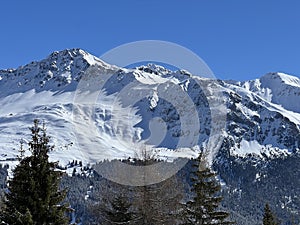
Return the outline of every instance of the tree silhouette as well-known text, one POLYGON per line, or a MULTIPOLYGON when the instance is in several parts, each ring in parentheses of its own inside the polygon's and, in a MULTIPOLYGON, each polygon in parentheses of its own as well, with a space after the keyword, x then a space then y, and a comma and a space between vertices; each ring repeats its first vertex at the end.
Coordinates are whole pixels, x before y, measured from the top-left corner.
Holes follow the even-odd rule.
POLYGON ((221 188, 220 184, 216 181, 216 175, 207 165, 206 161, 201 153, 198 158, 192 160, 192 170, 190 175, 190 179, 192 186, 191 190, 193 195, 192 199, 185 204, 184 215, 184 223, 182 224, 189 225, 201 225, 217 224, 219 225, 232 224, 234 223, 227 220, 229 213, 222 211, 218 210, 221 200, 222 202, 222 197, 217 195, 221 188))
POLYGON ((62 176, 61 172, 56 170, 57 162, 49 162, 49 152, 53 150, 53 146, 49 146, 49 138, 46 133, 45 124, 41 128, 38 120, 34 120, 34 125, 30 128, 31 132, 31 140, 29 143, 30 156, 24 157, 23 148, 21 153, 20 162, 13 171, 13 178, 9 182, 9 186, 4 209, 1 213, 0 221, 5 224, 14 225, 19 225, 23 224, 30 225, 46 225, 50 224, 57 225, 61 225, 68 224, 68 219, 66 215, 68 208, 66 204, 62 204, 66 193, 64 190, 59 190, 59 183, 62 176))
POLYGON ((279 225, 279 223, 274 213, 272 212, 268 203, 266 203, 264 209, 263 221, 263 225, 279 225))

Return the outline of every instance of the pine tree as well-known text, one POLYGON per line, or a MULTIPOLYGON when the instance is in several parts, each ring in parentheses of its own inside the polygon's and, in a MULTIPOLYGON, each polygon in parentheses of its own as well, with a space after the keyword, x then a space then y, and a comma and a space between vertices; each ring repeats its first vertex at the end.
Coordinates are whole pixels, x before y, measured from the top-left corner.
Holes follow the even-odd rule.
MULTIPOLYGON (((161 182, 149 185, 139 186, 127 186, 112 182, 113 181, 107 181, 101 185, 102 187, 101 191, 97 192, 97 198, 98 204, 90 206, 90 218, 94 217, 96 222, 99 224, 114 224, 118 223, 114 219, 118 220, 119 224, 138 225, 172 225, 177 224, 179 211, 180 211, 182 197, 185 191, 182 182, 176 175, 173 176, 161 182), (126 221, 121 222, 124 218, 126 221), (130 221, 127 219, 131 217, 130 221)), ((158 161, 154 159, 135 159, 122 162, 137 166, 143 166, 157 163, 158 161)), ((147 175, 148 170, 144 172, 147 175)), ((144 167, 139 168, 144 170, 144 167)))
POLYGON ((272 212, 268 203, 267 203, 264 208, 263 223, 263 225, 278 225, 280 224, 277 219, 273 212, 272 212))
POLYGON ((110 206, 108 206, 103 210, 104 212, 104 223, 102 223, 106 225, 121 224, 132 224, 132 222, 135 218, 135 214, 132 210, 132 205, 129 201, 126 196, 118 195, 110 204, 110 206))
POLYGON ((129 186, 125 186, 111 181, 106 179, 101 179, 101 183, 97 190, 93 193, 91 193, 91 198, 96 199, 97 203, 93 203, 88 205, 88 220, 93 224, 111 225, 116 224, 122 224, 133 225, 136 217, 136 212, 132 204, 133 187, 129 186))
POLYGON ((46 130, 44 124, 41 128, 38 120, 34 120, 34 124, 31 129, 32 139, 29 143, 30 156, 20 158, 20 162, 13 171, 13 178, 9 182, 9 191, 6 197, 5 206, 0 218, 3 224, 18 225, 24 224, 29 225, 46 225, 50 224, 57 225, 69 224, 66 215, 68 208, 65 204, 61 204, 65 198, 66 192, 59 190, 59 183, 63 173, 55 170, 57 163, 53 162, 49 162, 49 153, 54 147, 49 145, 49 138, 46 134, 46 130))
POLYGON ((177 224, 182 199, 184 190, 182 185, 179 180, 176 176, 173 176, 162 182, 150 185, 138 187, 135 188, 135 192, 134 205, 136 209, 138 217, 137 220, 139 225, 170 225, 177 224))
MULTIPOLYGON (((134 205, 137 211, 138 216, 136 220, 138 225, 172 225, 177 224, 182 200, 184 191, 184 186, 181 180, 175 174, 167 179, 164 180, 158 183, 136 187, 134 188, 135 192, 134 205)), ((144 158, 141 160, 135 161, 135 165, 141 165, 145 166, 160 162, 154 159, 148 158, 144 158)), ((149 171, 145 170, 145 178, 149 171)), ((166 164, 169 162, 165 162, 166 164)), ((172 165, 170 162, 170 166, 172 165)))
POLYGON ((226 212, 218 210, 219 205, 223 197, 215 195, 221 190, 220 184, 216 181, 216 175, 206 164, 205 160, 202 159, 202 153, 198 158, 192 161, 193 164, 190 179, 192 186, 191 190, 193 195, 192 199, 184 205, 184 209, 183 216, 184 220, 183 224, 188 225, 210 225, 208 224, 220 225, 233 224, 233 222, 228 221, 227 218, 230 215, 226 212))
POLYGON ((4 201, 3 193, 1 191, 0 194, 0 212, 1 212, 4 206, 3 200, 4 201))

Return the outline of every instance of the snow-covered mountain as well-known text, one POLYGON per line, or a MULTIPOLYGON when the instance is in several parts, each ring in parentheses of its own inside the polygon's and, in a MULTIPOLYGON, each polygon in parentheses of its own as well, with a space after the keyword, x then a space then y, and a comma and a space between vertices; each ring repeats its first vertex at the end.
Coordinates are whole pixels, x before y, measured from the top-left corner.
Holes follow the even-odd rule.
MULTIPOLYGON (((195 152, 189 148, 195 145, 207 148, 210 139, 215 133, 219 135, 215 149, 227 147, 231 155, 244 156, 248 154, 255 154, 259 157, 266 155, 270 156, 285 155, 299 150, 300 140, 300 78, 281 73, 269 73, 258 79, 242 82, 213 80, 193 75, 184 70, 172 71, 156 65, 147 65, 132 69, 119 68, 108 64, 80 49, 72 49, 53 53, 42 61, 34 62, 16 69, 0 70, 0 162, 14 164, 20 140, 30 140, 28 129, 35 118, 45 120, 49 133, 56 147, 51 156, 63 165, 73 160, 81 160, 85 163, 94 163, 105 158, 121 158, 138 155, 137 148, 144 146, 152 146, 163 158, 170 155, 191 157, 195 152), (97 86, 101 82, 103 71, 109 71, 110 76, 101 87, 97 86), (213 105, 220 100, 224 107, 213 105), (191 150, 179 151, 178 147, 183 148, 187 147, 191 150), (191 124, 183 128, 184 123, 191 124), (92 99, 92 104, 85 104, 92 99), (192 119, 199 119, 199 124, 192 119), (181 101, 181 106, 175 103, 181 101)), ((219 153, 214 151, 212 157, 219 153)))
MULTIPOLYGON (((185 70, 171 71, 161 66, 151 64, 131 69, 109 65, 96 57, 80 49, 72 49, 53 53, 45 59, 14 69, 0 70, 0 164, 9 164, 9 172, 18 162, 17 158, 21 140, 25 142, 31 139, 29 129, 36 118, 45 121, 52 142, 56 148, 51 154, 51 159, 56 160, 63 166, 74 160, 67 168, 67 172, 72 173, 74 168, 80 167, 74 161, 82 161, 83 165, 92 164, 104 159, 139 157, 148 150, 160 157, 170 159, 177 156, 189 157, 196 156, 198 150, 203 147, 209 150, 209 159, 213 161, 212 167, 219 173, 224 199, 223 204, 232 214, 238 224, 251 225, 260 223, 257 215, 261 215, 263 204, 267 201, 276 206, 276 212, 282 220, 288 221, 294 218, 299 222, 300 192, 300 150, 300 82, 299 78, 281 73, 269 73, 258 79, 242 82, 236 81, 214 80, 191 74, 185 70)), ((85 185, 90 185, 90 180, 85 185)))

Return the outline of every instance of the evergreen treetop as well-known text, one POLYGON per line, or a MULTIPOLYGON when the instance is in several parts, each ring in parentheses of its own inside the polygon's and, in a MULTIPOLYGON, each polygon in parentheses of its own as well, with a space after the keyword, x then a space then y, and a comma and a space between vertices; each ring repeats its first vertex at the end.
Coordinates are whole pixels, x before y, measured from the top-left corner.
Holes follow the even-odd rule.
POLYGON ((201 153, 197 159, 192 160, 193 164, 192 166, 193 168, 190 175, 190 180, 192 184, 191 190, 193 195, 192 199, 185 204, 184 217, 185 221, 184 224, 187 225, 207 225, 211 224, 218 225, 222 225, 233 224, 233 222, 228 221, 227 218, 229 215, 228 213, 220 210, 219 209, 220 202, 222 201, 222 197, 217 195, 221 188, 220 185, 216 179, 216 175, 208 166, 202 154, 201 153))
POLYGON ((106 206, 106 209, 102 210, 104 211, 104 216, 105 220, 104 224, 110 225, 113 224, 133 224, 131 223, 135 218, 135 214, 132 210, 131 207, 133 206, 129 202, 127 198, 127 197, 121 195, 117 195, 110 204, 110 206, 106 206))
POLYGON ((9 182, 9 190, 6 196, 6 200, 4 209, 0 216, 0 221, 5 224, 14 225, 28 224, 37 225, 60 225, 69 224, 66 215, 68 208, 66 204, 62 204, 66 194, 65 190, 59 190, 59 183, 62 176, 61 172, 56 170, 57 162, 49 162, 49 152, 53 150, 53 146, 49 146, 49 137, 47 136, 45 126, 40 127, 40 124, 38 120, 34 120, 34 125, 30 128, 31 132, 31 140, 29 143, 29 148, 31 155, 26 157, 22 156, 19 163, 13 171, 13 177, 9 182))
POLYGON ((270 207, 268 203, 266 203, 264 209, 263 221, 263 225, 278 225, 280 224, 274 213, 272 212, 270 207))

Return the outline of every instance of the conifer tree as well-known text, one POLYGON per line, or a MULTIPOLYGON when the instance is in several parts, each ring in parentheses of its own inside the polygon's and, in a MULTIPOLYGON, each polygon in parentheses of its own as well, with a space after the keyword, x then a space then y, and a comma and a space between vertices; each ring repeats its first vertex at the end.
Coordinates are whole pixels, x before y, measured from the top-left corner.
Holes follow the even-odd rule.
MULTIPOLYGON (((178 223, 179 218, 179 213, 184 190, 184 186, 181 180, 175 174, 167 179, 155 184, 141 186, 134 188, 135 192, 134 205, 137 211, 137 224, 142 225, 173 225, 178 223)), ((146 157, 141 160, 135 162, 136 165, 141 165, 145 166, 160 162, 154 158, 146 158, 146 157)), ((145 178, 149 171, 145 170, 145 178)))
POLYGON ((184 205, 184 220, 183 224, 188 225, 207 225, 211 224, 218 225, 222 225, 233 224, 233 222, 228 221, 227 218, 230 215, 226 212, 218 210, 222 197, 217 195, 221 188, 219 184, 216 179, 216 174, 206 165, 206 161, 202 157, 201 153, 197 159, 192 160, 193 165, 192 166, 193 168, 191 172, 190 180, 192 184, 191 190, 193 195, 192 199, 184 205))
POLYGON ((135 214, 132 210, 132 204, 131 204, 126 196, 118 195, 113 200, 110 204, 110 206, 106 206, 104 210, 104 225, 123 224, 132 224, 132 222, 135 218, 135 214))
POLYGON ((59 184, 62 173, 56 170, 57 163, 53 162, 49 162, 49 153, 54 147, 49 145, 49 138, 46 134, 46 130, 44 124, 41 128, 38 120, 34 120, 34 124, 31 129, 31 140, 29 143, 30 156, 25 157, 23 152, 19 163, 13 171, 13 178, 9 182, 9 191, 6 195, 6 200, 4 209, 1 213, 0 221, 4 224, 13 225, 50 225, 61 225, 68 224, 68 220, 66 214, 68 208, 65 204, 61 204, 64 199, 66 194, 64 190, 63 191, 59 190, 59 184))
POLYGON ((125 186, 111 181, 106 179, 101 179, 101 183, 96 192, 92 193, 90 197, 96 199, 97 203, 90 204, 88 207, 88 220, 93 224, 111 225, 116 224, 133 225, 136 217, 136 212, 132 204, 132 200, 133 190, 131 186, 125 186))
MULTIPOLYGON (((104 188, 99 192, 97 192, 98 196, 97 198, 99 203, 90 207, 91 217, 95 217, 94 221, 98 222, 98 224, 117 224, 140 225, 173 225, 178 224, 178 216, 180 209, 183 196, 185 192, 181 179, 174 175, 174 176, 155 184, 140 186, 126 186, 109 181, 101 186, 104 188)), ((143 166, 158 163, 156 159, 142 158, 144 159, 122 160, 126 163, 137 166, 143 166)), ((149 171, 149 170, 145 171, 145 177, 149 171)), ((139 168, 144 170, 144 167, 139 168)))
POLYGON ((4 202, 3 194, 4 193, 0 192, 0 211, 1 213, 3 206, 4 208, 4 205, 3 200, 4 202))
POLYGON ((263 221, 263 225, 279 225, 279 223, 276 217, 273 212, 272 212, 268 203, 266 204, 265 205, 264 210, 263 221))

